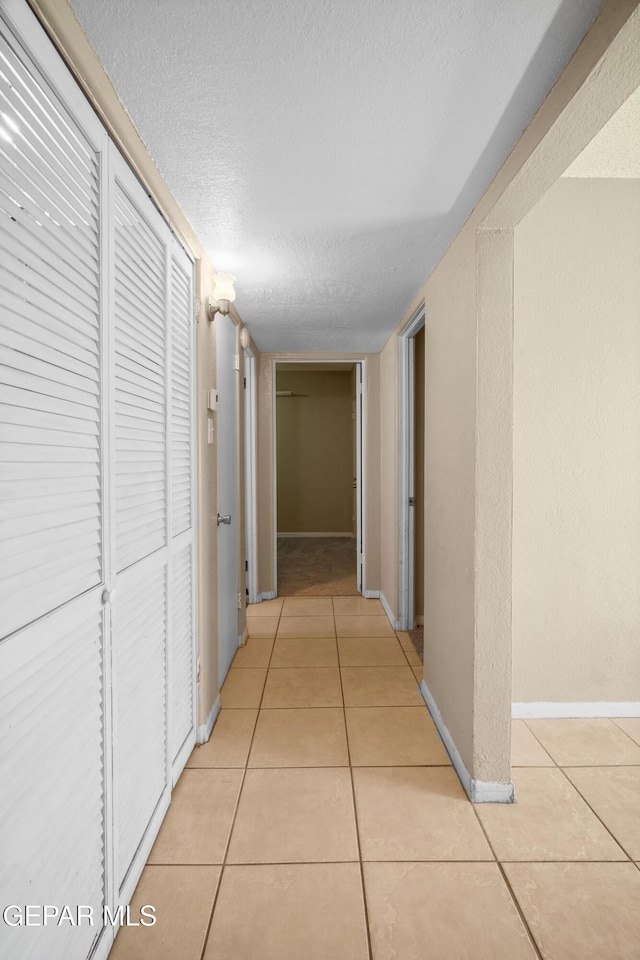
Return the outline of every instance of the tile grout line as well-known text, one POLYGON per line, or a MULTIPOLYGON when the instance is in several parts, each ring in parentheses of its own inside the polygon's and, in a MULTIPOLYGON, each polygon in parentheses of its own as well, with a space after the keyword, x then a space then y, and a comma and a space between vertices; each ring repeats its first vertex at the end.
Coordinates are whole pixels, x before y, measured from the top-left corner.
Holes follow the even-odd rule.
POLYGON ((640 743, 639 743, 625 730, 616 722, 616 720, 629 719, 636 719, 634 718, 622 717, 614 718, 611 717, 603 719, 609 719, 619 731, 635 745, 635 746, 640 747, 640 743))
POLYGON ((506 887, 509 895, 521 920, 525 931, 529 938, 538 960, 544 960, 541 950, 539 948, 532 931, 507 876, 502 863, 498 857, 493 844, 483 823, 476 810, 476 805, 469 800, 474 814, 488 845, 496 865, 506 887))
POLYGON ((523 717, 523 722, 526 728, 541 748, 550 759, 555 767, 559 767, 555 760, 544 746, 535 733, 529 726, 525 719, 523 717))
MULTIPOLYGON (((244 765, 239 790, 226 844, 218 882, 214 897, 201 952, 200 960, 204 960, 207 949, 216 908, 222 886, 227 859, 244 787, 251 752, 259 719, 263 699, 266 688, 269 667, 275 646, 275 637, 274 637, 261 694, 251 738, 244 765)), ((283 601, 276 628, 276 637, 284 605, 283 601)))
MULTIPOLYGON (((558 766, 557 768, 563 775, 566 781, 576 792, 609 835, 627 858, 632 861, 632 858, 628 852, 623 846, 600 816, 579 789, 571 780, 563 767, 558 766)), ((599 860, 590 862, 625 862, 623 861, 599 860)))
MULTIPOLYGON (((409 633, 409 631, 394 631, 395 633, 396 639, 403 653, 408 666, 411 671, 418 686, 420 686, 420 683, 415 676, 413 665, 410 662, 406 650, 403 646, 398 635, 399 632, 405 632, 409 633)), ((412 643, 412 647, 417 656, 417 652, 414 647, 412 643)), ((424 662, 422 662, 423 674, 424 676, 424 662)))
MULTIPOLYGON (((365 886, 364 871, 356 801, 353 767, 351 759, 351 752, 346 713, 346 709, 341 669, 339 664, 339 675, 342 703, 343 719, 345 730, 345 735, 350 783, 351 782, 354 823, 358 856, 358 863, 361 883, 362 897, 367 944, 368 958, 372 960, 372 948, 368 906, 365 886)), ((337 630, 334 612, 334 627, 336 627, 336 646, 338 646, 337 630)), ((340 660, 338 651, 338 659, 340 660)))

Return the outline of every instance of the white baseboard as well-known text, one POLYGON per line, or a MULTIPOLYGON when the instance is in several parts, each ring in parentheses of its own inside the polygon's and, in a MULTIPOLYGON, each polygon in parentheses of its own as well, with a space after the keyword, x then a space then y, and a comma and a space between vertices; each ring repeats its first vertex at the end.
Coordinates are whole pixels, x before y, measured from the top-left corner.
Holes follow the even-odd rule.
POLYGON ((371 590, 363 589, 362 596, 367 599, 380 599, 380 590, 371 590))
POLYGON ((263 591, 262 593, 258 594, 256 599, 256 603, 260 603, 269 600, 276 599, 277 595, 275 590, 273 591, 263 591))
POLYGON ((205 723, 198 725, 196 732, 196 744, 203 744, 207 742, 211 735, 215 722, 220 711, 220 698, 218 694, 205 723))
POLYGON ((248 625, 246 625, 244 630, 242 634, 239 638, 238 644, 239 648, 245 646, 249 636, 248 625))
POLYGON ((400 621, 393 614, 384 594, 380 590, 379 594, 379 598, 385 612, 394 630, 401 630, 400 621))
POLYGON ((517 719, 549 719, 572 718, 605 718, 640 717, 640 702, 608 702, 594 701, 592 702, 525 702, 512 704, 512 718, 517 719))
POLYGON ((277 532, 277 538, 355 538, 355 534, 351 532, 277 532))
POLYGON ((514 803, 514 789, 512 783, 491 782, 474 780, 468 772, 425 681, 419 684, 421 694, 432 718, 458 777, 470 800, 475 803, 493 802, 502 803, 514 803))

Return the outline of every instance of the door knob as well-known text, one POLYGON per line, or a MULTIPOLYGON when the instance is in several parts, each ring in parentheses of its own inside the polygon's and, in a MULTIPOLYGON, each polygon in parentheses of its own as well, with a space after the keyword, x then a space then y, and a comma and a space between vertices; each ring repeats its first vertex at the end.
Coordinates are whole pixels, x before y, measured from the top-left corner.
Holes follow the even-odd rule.
POLYGON ((225 515, 223 516, 218 513, 217 516, 217 525, 220 526, 221 524, 230 525, 231 523, 231 515, 225 515))

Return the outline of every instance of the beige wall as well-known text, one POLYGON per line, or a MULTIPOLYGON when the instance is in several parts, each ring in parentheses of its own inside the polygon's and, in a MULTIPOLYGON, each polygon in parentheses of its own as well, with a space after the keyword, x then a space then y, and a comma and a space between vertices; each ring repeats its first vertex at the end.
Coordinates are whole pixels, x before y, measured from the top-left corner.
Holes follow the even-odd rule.
MULTIPOLYGON (((510 777, 511 638, 511 597, 512 319, 512 230, 639 83, 640 15, 636 1, 607 0, 580 48, 448 250, 407 309, 382 354, 385 371, 381 401, 383 415, 397 395, 397 375, 392 368, 398 334, 424 298, 426 318, 425 433, 425 678, 468 773, 476 780, 508 781, 510 777)), ((397 465, 383 465, 381 499, 384 510, 392 510, 397 497, 397 465)), ((383 520, 381 557, 397 549, 397 527, 383 520)), ((383 442, 384 457, 392 457, 398 449, 383 442)), ((395 438, 391 423, 383 427, 387 440, 395 438)))
POLYGON ((339 362, 363 360, 364 374, 364 458, 363 475, 365 560, 364 567, 364 590, 378 591, 380 587, 380 365, 379 356, 370 354, 261 353, 258 366, 258 451, 257 489, 258 513, 258 593, 269 594, 275 589, 274 552, 275 537, 274 458, 274 395, 273 364, 277 360, 308 361, 334 361, 339 362))
POLYGON ((513 701, 640 701, 640 180, 560 179, 521 223, 515 233, 513 617, 513 701))
POLYGON ((353 388, 351 371, 287 371, 286 366, 277 370, 277 390, 293 394, 276 398, 277 485, 277 533, 353 533, 353 449, 355 426, 353 418, 353 388))
MULTIPOLYGON (((510 477, 511 435, 502 425, 511 422, 511 391, 504 350, 509 343, 510 317, 504 303, 510 296, 509 230, 526 214, 639 82, 640 13, 636 0, 606 0, 594 26, 451 246, 399 321, 398 331, 425 298, 427 355, 425 414, 425 453, 428 466, 425 493, 425 603, 429 618, 424 671, 444 720, 472 777, 502 781, 509 778, 510 616, 503 580, 511 581, 510 550, 510 496, 504 497, 504 477, 510 477), (488 333, 497 333, 500 350, 495 350, 488 333), (484 239, 479 227, 494 228, 484 239)), ((379 590, 382 583, 381 559, 397 549, 397 528, 391 520, 397 501, 397 463, 394 469, 394 429, 387 412, 397 401, 396 344, 384 350, 384 391, 380 390, 380 357, 367 356, 365 447, 365 587, 379 590), (381 457, 381 412, 386 416, 384 453, 381 457)), ((205 254, 151 160, 65 0, 29 0, 109 129, 177 232, 206 265, 205 254)), ((214 471, 203 438, 202 375, 215 369, 211 336, 199 327, 198 387, 200 608, 199 622, 202 675, 199 690, 199 713, 202 721, 217 694, 217 623, 212 592, 215 588, 214 471)), ((269 357, 262 356, 259 367, 258 511, 259 590, 272 589, 274 531, 272 441, 272 386, 269 357)), ((209 286, 208 266, 199 285, 201 300, 209 286)), ((385 560, 385 584, 390 580, 385 560)))

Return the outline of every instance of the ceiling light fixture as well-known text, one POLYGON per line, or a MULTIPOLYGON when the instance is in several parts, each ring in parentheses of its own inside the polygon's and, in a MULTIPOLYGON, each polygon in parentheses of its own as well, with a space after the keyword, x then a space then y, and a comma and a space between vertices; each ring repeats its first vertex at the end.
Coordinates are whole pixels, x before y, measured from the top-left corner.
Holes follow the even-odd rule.
POLYGON ((214 287, 212 296, 208 298, 207 306, 208 320, 213 321, 217 312, 223 315, 229 315, 230 304, 235 301, 236 294, 233 285, 236 279, 233 275, 227 274, 215 274, 214 287))

